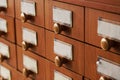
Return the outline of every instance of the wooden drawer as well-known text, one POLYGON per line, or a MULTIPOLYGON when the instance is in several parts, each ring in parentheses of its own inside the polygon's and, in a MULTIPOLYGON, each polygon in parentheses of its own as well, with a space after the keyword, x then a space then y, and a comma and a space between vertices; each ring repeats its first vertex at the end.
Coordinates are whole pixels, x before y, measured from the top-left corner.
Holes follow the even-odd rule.
POLYGON ((17 46, 17 50, 18 60, 18 70, 21 71, 26 78, 31 78, 35 80, 40 80, 38 79, 45 80, 45 63, 46 63, 44 59, 42 57, 38 56, 31 52, 27 51, 23 51, 22 48, 17 46))
POLYGON ((15 45, 1 38, 0 39, 0 58, 1 56, 0 60, 1 62, 0 63, 5 63, 15 68, 17 68, 16 61, 16 49, 15 45))
POLYGON ((14 43, 15 43, 15 31, 14 22, 14 18, 6 16, 0 15, 0 27, 1 25, 0 29, 0 33, 1 37, 10 41, 14 43))
POLYGON ((60 2, 54 1, 52 1, 46 0, 45 7, 46 5, 45 9, 45 13, 46 11, 45 16, 46 22, 45 24, 46 28, 53 31, 57 34, 63 34, 63 35, 71 37, 79 40, 84 41, 84 8, 79 6, 76 6, 60 2))
POLYGON ((39 55, 45 56, 45 37, 44 39, 45 36, 44 29, 30 24, 28 23, 22 23, 21 21, 17 20, 16 21, 16 30, 17 44, 23 47, 23 50, 26 50, 24 51, 28 50, 32 51, 38 54, 39 55))
MULTIPOLYGON (((113 63, 116 64, 114 63, 120 64, 120 56, 112 53, 110 52, 104 51, 102 50, 89 45, 85 45, 85 76, 88 78, 92 80, 100 80, 98 79, 102 76, 106 76, 104 75, 111 77, 109 75, 105 74, 105 75, 98 73, 97 69, 98 67, 97 68, 98 61, 101 57, 101 60, 103 58, 111 61, 113 61, 109 63, 113 63)), ((113 73, 115 72, 111 70, 116 70, 114 68, 110 68, 113 69, 108 71, 110 74, 111 75, 116 74, 114 73, 120 74, 119 72, 117 73, 118 72, 113 73), (113 72, 112 74, 110 73, 113 72)), ((105 69, 107 69, 103 71, 107 71, 112 65, 111 65, 107 67, 102 66, 105 67, 100 70, 105 69)), ((120 67, 119 64, 118 66, 120 67)), ((107 65, 107 62, 106 63, 107 65)))
POLYGON ((52 32, 46 30, 46 57, 51 60, 56 62, 55 63, 55 64, 60 67, 61 67, 63 63, 64 68, 65 66, 66 68, 76 72, 80 74, 84 74, 84 44, 80 42, 78 42, 74 40, 68 38, 60 35, 56 35, 52 32), (72 60, 71 58, 72 56, 72 60), (60 61, 59 60, 60 57, 60 61), (58 59, 58 63, 57 62, 58 59), (60 62, 60 65, 59 63, 60 62))
POLYGON ((62 67, 63 68, 59 68, 55 66, 52 62, 48 61, 47 60, 46 67, 46 80, 64 80, 62 79, 67 80, 82 80, 82 76, 81 76, 77 74, 62 67))
MULTIPOLYGON (((92 9, 88 8, 86 8, 86 19, 85 34, 86 32, 85 36, 85 40, 86 42, 96 46, 101 47, 105 50, 108 50, 119 53, 120 52, 119 47, 120 47, 120 43, 113 38, 117 36, 115 35, 118 35, 118 33, 120 25, 119 25, 120 21, 120 15, 110 13, 102 11, 92 9), (108 23, 111 24, 115 23, 115 25, 118 25, 119 27, 116 28, 116 26, 111 25, 108 26, 108 24, 107 25, 107 27, 106 25, 105 27, 106 23, 108 23), (103 38, 108 39, 104 41, 106 41, 104 45, 103 38), (102 36, 99 34, 97 33, 101 33, 101 34, 103 33, 106 34, 102 36), (103 21, 105 24, 103 26, 103 21), (97 23, 101 22, 100 23, 100 24, 97 23), (99 25, 101 25, 102 23, 102 26, 99 25), (108 35, 109 33, 109 37, 108 35), (107 43, 108 41, 108 45, 107 43)), ((119 38, 118 36, 117 38, 119 38)))
POLYGON ((2 15, 6 15, 14 17, 14 0, 1 0, 0 9, 0 14, 2 15))
POLYGON ((16 15, 16 18, 21 19, 22 22, 29 22, 29 23, 44 27, 44 0, 25 0, 23 1, 19 0, 15 0, 16 15))

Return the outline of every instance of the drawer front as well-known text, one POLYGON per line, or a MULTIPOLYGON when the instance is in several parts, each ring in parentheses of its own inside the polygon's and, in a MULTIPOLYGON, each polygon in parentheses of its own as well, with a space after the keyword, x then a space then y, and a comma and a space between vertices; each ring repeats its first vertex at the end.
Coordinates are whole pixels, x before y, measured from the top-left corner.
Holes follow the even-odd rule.
POLYGON ((25 50, 30 50, 34 52, 35 52, 40 55, 45 56, 45 40, 44 35, 45 37, 44 29, 27 23, 22 23, 21 21, 17 20, 16 21, 17 24, 16 25, 17 44, 23 47, 23 50, 27 51, 25 50))
POLYGON ((0 39, 0 52, 1 60, 0 58, 1 62, 0 63, 5 63, 15 68, 17 68, 16 61, 16 49, 15 45, 1 38, 0 39))
POLYGON ((15 43, 15 33, 14 22, 14 18, 13 18, 6 16, 0 15, 0 27, 1 25, 0 29, 0 33, 1 37, 6 39, 14 43, 15 43))
MULTIPOLYGON (((74 40, 68 38, 60 35, 56 35, 52 32, 46 30, 46 45, 47 43, 46 48, 46 57, 51 60, 54 61, 55 61, 55 63, 58 61, 55 60, 60 58, 58 57, 62 57, 62 59, 66 59, 62 61, 61 59, 61 63, 60 65, 56 65, 60 67, 61 67, 63 63, 63 66, 80 74, 84 74, 84 44, 80 42, 78 42, 74 40), (66 60, 67 58, 67 62, 66 60), (70 47, 71 46, 73 47, 70 47)), ((59 61, 57 62, 59 63, 59 61)))
POLYGON ((61 80, 59 79, 64 80, 62 79, 67 80, 82 80, 82 76, 79 75, 64 68, 63 67, 61 68, 56 67, 52 62, 48 61, 46 63, 46 80, 61 80))
POLYGON ((22 22, 27 22, 40 26, 44 27, 44 0, 15 0, 16 5, 15 3, 16 11, 16 18, 21 19, 22 22))
POLYGON ((120 74, 119 72, 115 72, 111 70, 115 70, 119 71, 115 66, 119 67, 120 69, 120 56, 106 51, 104 51, 100 49, 87 45, 85 45, 85 76, 90 79, 93 80, 98 80, 104 76, 104 78, 108 78, 113 79, 113 78, 117 80, 119 79, 116 77, 116 73, 119 74, 120 74), (101 63, 99 64, 98 60, 99 61, 101 61, 101 63), (104 65, 102 66, 98 66, 100 65, 104 65), (103 59, 104 61, 104 62, 102 61, 103 59), (114 68, 113 66, 114 64, 114 68), (115 68, 117 69, 114 69, 115 68))
POLYGON ((80 7, 72 5, 59 2, 55 1, 52 1, 46 0, 46 11, 45 15, 46 21, 45 25, 47 29, 54 31, 57 34, 62 34, 76 39, 81 40, 83 41, 84 39, 84 11, 83 7, 80 7), (65 14, 62 13, 64 12, 65 14))
POLYGON ((18 64, 18 70, 19 70, 23 73, 24 77, 31 78, 37 80, 42 79, 40 80, 45 80, 45 63, 46 63, 44 59, 39 56, 38 56, 31 52, 27 51, 23 51, 22 48, 17 46, 18 61, 19 66, 18 64), (30 64, 29 62, 30 60, 30 64))
POLYGON ((0 6, 0 10, 1 14, 0 12, 1 15, 6 15, 14 17, 14 0, 1 0, 0 6))
POLYGON ((105 12, 92 9, 88 8, 86 8, 86 19, 85 34, 86 32, 85 36, 85 40, 86 42, 94 45, 100 47, 105 50, 111 50, 109 51, 119 52, 119 36, 117 36, 119 32, 120 22, 120 15, 109 13, 105 12), (109 42, 108 43, 108 44, 105 43, 109 42), (103 39, 104 38, 106 39, 103 39))

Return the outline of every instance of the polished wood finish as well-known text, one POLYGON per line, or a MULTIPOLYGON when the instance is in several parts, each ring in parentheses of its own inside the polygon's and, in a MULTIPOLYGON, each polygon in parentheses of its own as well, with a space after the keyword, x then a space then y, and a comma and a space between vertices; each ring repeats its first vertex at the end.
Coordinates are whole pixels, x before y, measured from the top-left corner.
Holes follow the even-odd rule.
POLYGON ((0 42, 5 44, 9 46, 9 48, 10 58, 6 59, 1 62, 0 61, 0 65, 2 63, 10 64, 9 65, 17 69, 17 65, 16 54, 16 46, 13 44, 1 38, 0 37, 0 42))
POLYGON ((84 41, 84 8, 79 6, 76 6, 72 5, 59 2, 54 1, 46 0, 45 7, 46 5, 45 10, 45 17, 46 21, 45 24, 46 28, 53 31, 54 22, 53 21, 53 11, 52 13, 53 6, 54 6, 64 9, 69 10, 73 12, 73 27, 71 28, 63 27, 66 28, 66 31, 62 31, 61 34, 63 34, 63 35, 71 37, 79 40, 84 41))
POLYGON ((45 56, 45 34, 44 29, 37 26, 32 25, 28 23, 23 23, 19 20, 16 20, 16 32, 17 44, 21 46, 22 46, 22 40, 23 42, 22 35, 22 27, 23 27, 36 31, 37 35, 37 44, 38 42, 37 46, 35 46, 31 48, 27 49, 34 52, 38 54, 39 55, 45 56))
MULTIPOLYGON (((30 20, 26 21, 32 24, 38 25, 39 26, 44 27, 44 0, 28 0, 30 1, 34 1, 36 4, 35 8, 36 6, 36 16, 35 16, 33 21, 28 21, 30 20)), ((16 16, 16 18, 21 19, 21 0, 15 0, 16 16)))
POLYGON ((85 47, 85 76, 91 79, 92 80, 99 80, 100 76, 100 74, 96 71, 97 69, 96 63, 98 59, 98 56, 102 57, 117 63, 120 64, 120 56, 116 54, 110 53, 112 52, 105 51, 101 49, 99 49, 97 48, 86 44, 85 47))
MULTIPOLYGON (((85 30, 85 42, 86 42, 93 45, 100 47, 102 46, 100 46, 101 44, 100 45, 101 39, 103 37, 98 36, 97 30, 98 26, 97 27, 98 23, 99 22, 97 22, 99 18, 100 17, 104 19, 106 19, 114 21, 120 22, 120 18, 119 20, 120 16, 120 15, 110 13, 102 11, 89 8, 86 8, 86 12, 85 17, 86 15, 85 25, 86 23, 85 30)), ((114 48, 112 45, 112 48, 109 50, 111 51, 119 53, 120 51, 119 47, 120 49, 119 45, 120 47, 120 43, 113 43, 115 44, 114 48)))
POLYGON ((43 58, 38 56, 31 52, 27 51, 23 51, 21 47, 17 46, 17 50, 18 64, 18 71, 19 69, 22 73, 23 67, 24 69, 23 62, 23 54, 24 54, 36 60, 37 60, 38 69, 38 73, 36 75, 35 73, 34 79, 37 80, 41 80, 39 79, 44 80, 45 80, 45 66, 46 62, 44 58, 43 60, 43 58))
POLYGON ((64 68, 65 67, 71 70, 77 72, 75 73, 84 74, 84 44, 80 42, 78 42, 69 38, 65 37, 66 36, 56 35, 52 32, 46 30, 46 45, 47 43, 46 48, 46 57, 51 60, 54 61, 56 55, 55 54, 53 50, 54 50, 54 39, 57 39, 65 42, 73 45, 73 61, 69 61, 68 63, 64 64, 64 68))
POLYGON ((79 75, 73 72, 62 67, 62 68, 57 67, 51 62, 46 60, 46 80, 54 80, 54 72, 55 70, 63 74, 72 78, 72 80, 82 80, 82 76, 79 75))
POLYGON ((0 15, 0 18, 5 19, 7 22, 7 30, 8 32, 3 35, 1 35, 2 38, 7 39, 7 40, 12 42, 15 43, 15 31, 14 22, 14 18, 6 16, 0 15))

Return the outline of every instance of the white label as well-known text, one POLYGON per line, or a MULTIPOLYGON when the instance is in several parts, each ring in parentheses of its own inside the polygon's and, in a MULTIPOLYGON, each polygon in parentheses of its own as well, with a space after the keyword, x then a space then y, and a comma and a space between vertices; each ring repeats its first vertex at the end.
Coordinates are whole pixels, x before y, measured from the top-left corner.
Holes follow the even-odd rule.
POLYGON ((109 21, 105 21, 101 19, 102 20, 98 20, 98 31, 97 31, 99 35, 102 35, 103 37, 107 37, 114 40, 119 41, 120 41, 120 24, 117 24, 117 22, 115 23, 109 21))
POLYGON ((0 54, 1 54, 7 57, 8 59, 10 57, 9 48, 9 46, 5 44, 0 42, 0 54))
POLYGON ((69 60, 72 60, 72 56, 73 58, 72 53, 72 45, 61 41, 56 39, 54 39, 54 53, 63 57, 69 60))
POLYGON ((21 12, 23 12, 30 15, 35 16, 36 15, 35 6, 35 2, 28 2, 22 1, 21 4, 21 12))
POLYGON ((4 19, 0 18, 0 31, 6 32, 7 34, 7 21, 4 19))
POLYGON ((0 7, 4 7, 7 8, 7 0, 0 0, 0 7))
POLYGON ((11 75, 10 70, 6 68, 1 65, 0 66, 0 70, 1 68, 0 75, 6 80, 11 80, 11 75))
POLYGON ((106 59, 100 58, 99 60, 99 64, 97 64, 97 71, 102 74, 106 75, 116 80, 120 80, 120 64, 117 65, 117 62, 116 64, 113 62, 106 59))
POLYGON ((23 26, 23 41, 25 41, 34 45, 37 45, 37 36, 36 32, 27 28, 24 28, 23 26))
POLYGON ((73 79, 57 71, 54 71, 54 80, 71 80, 73 79))
POLYGON ((38 73, 37 66, 37 61, 34 59, 28 56, 24 55, 23 56, 23 63, 24 67, 28 69, 29 70, 34 71, 32 72, 38 73))
POLYGON ((61 24, 69 27, 72 27, 72 11, 67 10, 55 7, 53 7, 53 21, 61 24))

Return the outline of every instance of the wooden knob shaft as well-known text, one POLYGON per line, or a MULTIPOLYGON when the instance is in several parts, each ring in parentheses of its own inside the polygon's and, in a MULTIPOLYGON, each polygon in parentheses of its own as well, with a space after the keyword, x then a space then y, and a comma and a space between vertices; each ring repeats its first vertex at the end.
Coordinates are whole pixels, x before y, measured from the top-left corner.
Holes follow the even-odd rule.
POLYGON ((106 38, 102 38, 101 41, 101 48, 104 50, 109 50, 111 47, 111 41, 110 40, 106 38))
POLYGON ((29 47, 30 49, 31 45, 31 44, 24 41, 23 40, 22 45, 23 50, 26 50, 24 51, 28 50, 29 47))
POLYGON ((0 55, 0 62, 3 62, 6 58, 7 60, 7 57, 1 54, 0 55))
POLYGON ((61 25, 57 23, 54 23, 53 29, 55 33, 56 34, 57 34, 61 33, 62 29, 61 25))
POLYGON ((33 72, 25 68, 23 68, 23 74, 25 77, 29 77, 29 75, 33 74, 33 72))
POLYGON ((55 65, 59 67, 60 67, 64 64, 68 62, 68 60, 64 58, 57 56, 55 58, 55 65))

